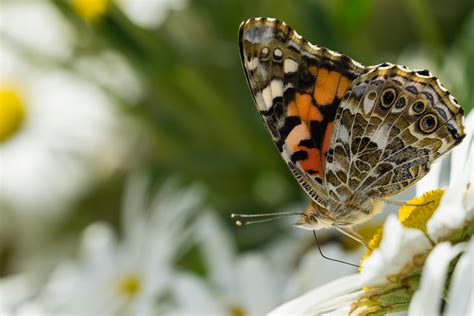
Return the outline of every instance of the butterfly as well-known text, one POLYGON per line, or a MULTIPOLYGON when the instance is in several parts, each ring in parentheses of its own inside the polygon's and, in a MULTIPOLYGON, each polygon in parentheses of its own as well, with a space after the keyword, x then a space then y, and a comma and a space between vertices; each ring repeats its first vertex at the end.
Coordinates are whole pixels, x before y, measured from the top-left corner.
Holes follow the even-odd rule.
POLYGON ((412 186, 428 172, 431 164, 460 143, 465 135, 463 129, 463 110, 456 100, 428 70, 411 70, 403 66, 387 63, 371 66, 365 66, 342 54, 312 44, 298 34, 286 23, 273 18, 251 18, 241 24, 239 31, 239 45, 242 65, 257 108, 279 152, 299 184, 311 199, 310 205, 301 214, 297 226, 313 230, 332 227, 362 243, 364 239, 351 227, 366 221, 381 210, 385 202, 403 204, 389 199, 412 186))

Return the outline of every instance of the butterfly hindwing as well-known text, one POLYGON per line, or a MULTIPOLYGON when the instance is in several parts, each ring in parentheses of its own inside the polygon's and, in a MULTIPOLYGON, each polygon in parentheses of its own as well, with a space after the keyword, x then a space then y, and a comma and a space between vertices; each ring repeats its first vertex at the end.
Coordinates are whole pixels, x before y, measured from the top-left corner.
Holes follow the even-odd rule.
POLYGON ((386 198, 397 194, 414 184, 427 173, 432 162, 443 155, 460 142, 464 136, 462 123, 463 111, 455 100, 436 78, 427 71, 412 71, 400 66, 387 64, 371 67, 370 71, 353 81, 338 109, 336 124, 331 141, 326 172, 329 196, 342 202, 355 193, 372 198, 386 198))
POLYGON ((248 20, 241 24, 239 35, 240 50, 242 62, 257 108, 272 136, 280 153, 305 191, 322 206, 327 206, 325 179, 326 154, 329 146, 337 110, 342 98, 352 81, 365 72, 366 68, 348 57, 311 44, 300 36, 284 22, 268 18, 257 18, 248 20))

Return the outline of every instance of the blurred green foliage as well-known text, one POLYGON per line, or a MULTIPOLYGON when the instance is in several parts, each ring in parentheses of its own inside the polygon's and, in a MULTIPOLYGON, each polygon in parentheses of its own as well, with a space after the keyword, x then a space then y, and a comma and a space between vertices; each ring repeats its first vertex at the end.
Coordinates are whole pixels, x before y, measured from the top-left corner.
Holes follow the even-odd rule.
MULTIPOLYGON (((178 173, 185 179, 202 181, 208 185, 210 201, 226 218, 232 212, 276 211, 294 202, 303 202, 305 198, 283 163, 256 111, 241 67, 238 53, 237 32, 239 24, 247 18, 257 16, 272 16, 285 21, 313 43, 347 54, 363 64, 376 64, 386 61, 395 62, 402 53, 421 50, 430 66, 433 62, 441 69, 449 56, 467 56, 467 62, 458 74, 462 81, 474 83, 474 36, 473 1, 384 0, 286 1, 232 1, 200 0, 190 1, 185 9, 171 12, 157 29, 146 30, 132 23, 113 3, 103 18, 90 24, 77 16, 66 1, 54 0, 55 4, 73 25, 79 39, 76 54, 95 54, 99 51, 112 48, 125 56, 139 74, 145 87, 145 96, 134 106, 127 105, 125 100, 120 100, 124 113, 133 117, 148 132, 153 145, 146 167, 159 178, 178 173)), ((81 208, 94 210, 105 205, 116 205, 113 192, 120 191, 120 176, 92 192, 81 208)), ((279 232, 279 225, 264 225, 246 230, 244 246, 252 246, 279 232)), ((472 84, 458 87, 441 78, 467 111, 473 107, 474 99, 472 84)))

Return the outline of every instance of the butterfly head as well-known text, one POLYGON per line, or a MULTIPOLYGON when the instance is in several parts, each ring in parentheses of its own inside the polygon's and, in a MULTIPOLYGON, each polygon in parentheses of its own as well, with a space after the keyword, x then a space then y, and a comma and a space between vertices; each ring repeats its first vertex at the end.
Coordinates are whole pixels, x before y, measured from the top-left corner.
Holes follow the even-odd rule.
POLYGON ((294 225, 297 227, 310 230, 317 230, 333 226, 334 222, 333 220, 325 215, 327 211, 316 204, 316 203, 312 202, 301 215, 298 222, 294 225))

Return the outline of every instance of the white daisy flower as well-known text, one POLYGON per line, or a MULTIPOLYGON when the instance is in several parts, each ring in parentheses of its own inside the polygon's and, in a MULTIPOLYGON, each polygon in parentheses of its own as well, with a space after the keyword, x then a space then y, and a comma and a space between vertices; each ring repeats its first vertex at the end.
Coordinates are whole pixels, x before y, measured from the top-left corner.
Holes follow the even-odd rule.
MULTIPOLYGON (((157 311, 159 299, 166 293, 174 278, 173 263, 186 248, 193 227, 190 223, 193 215, 201 204, 202 194, 200 187, 194 186, 187 189, 179 190, 174 183, 166 182, 150 202, 148 196, 148 184, 144 177, 139 176, 131 179, 125 194, 122 217, 123 235, 120 240, 116 239, 112 229, 107 224, 101 223, 93 224, 86 229, 83 235, 80 257, 77 261, 61 264, 54 272, 39 296, 34 302, 38 308, 46 314, 75 315, 108 315, 127 314, 154 315, 157 311)), ((33 302, 25 305, 31 307, 33 302)))
MULTIPOLYGON (((34 66, 19 56, 8 43, 1 42, 0 47, 0 132, 0 179, 1 183, 0 202, 4 206, 1 210, 10 209, 27 216, 40 213, 43 218, 63 209, 69 203, 80 195, 93 180, 109 174, 120 164, 127 147, 127 140, 119 124, 118 116, 112 109, 111 100, 95 85, 67 72, 51 68, 43 69, 38 65, 34 66)), ((47 18, 41 27, 37 27, 37 32, 54 27, 47 18)), ((15 24, 1 23, 2 31, 7 31, 15 24)), ((23 21, 22 15, 16 11, 16 21, 23 21)), ((2 19, 6 13, 0 9, 2 19)))
POLYGON ((474 310, 473 298, 474 290, 472 278, 466 278, 466 274, 472 274, 474 250, 474 208, 473 197, 474 165, 473 112, 467 118, 466 138, 462 144, 453 150, 452 155, 453 163, 451 169, 450 184, 446 192, 439 188, 409 202, 417 204, 428 201, 434 201, 426 205, 414 207, 402 206, 399 211, 399 219, 392 215, 387 220, 382 231, 375 235, 369 245, 373 251, 367 254, 361 265, 361 272, 326 284, 273 310, 270 315, 337 315, 382 314, 407 311, 409 315, 470 315, 474 310), (446 280, 451 280, 447 289, 446 280))
POLYGON ((217 218, 210 214, 206 214, 199 222, 198 238, 207 270, 210 283, 206 284, 204 280, 193 275, 181 274, 174 280, 173 295, 176 301, 176 306, 168 315, 190 315, 194 314, 209 315, 262 315, 282 300, 282 292, 283 276, 260 254, 253 254, 237 255, 235 246, 225 228, 217 218))

